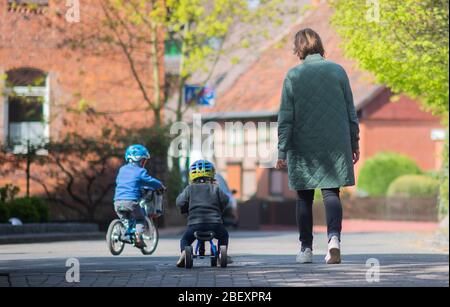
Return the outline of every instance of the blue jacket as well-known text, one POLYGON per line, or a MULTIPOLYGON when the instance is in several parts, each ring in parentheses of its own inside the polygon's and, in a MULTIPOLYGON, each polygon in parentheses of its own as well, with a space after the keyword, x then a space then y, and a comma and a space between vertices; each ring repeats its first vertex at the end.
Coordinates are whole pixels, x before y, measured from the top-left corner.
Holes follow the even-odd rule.
POLYGON ((162 183, 158 180, 154 178, 149 175, 146 169, 132 163, 130 163, 125 165, 120 168, 116 180, 116 187, 114 201, 123 200, 133 200, 138 201, 141 197, 141 191, 140 191, 142 187, 148 187, 152 189, 158 189, 162 188, 162 183))

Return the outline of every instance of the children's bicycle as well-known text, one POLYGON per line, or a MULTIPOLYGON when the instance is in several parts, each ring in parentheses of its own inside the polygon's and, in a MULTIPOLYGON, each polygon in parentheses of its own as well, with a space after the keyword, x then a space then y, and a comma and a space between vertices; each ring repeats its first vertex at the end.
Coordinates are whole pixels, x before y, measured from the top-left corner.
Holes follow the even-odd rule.
POLYGON ((139 203, 140 206, 144 213, 145 219, 144 231, 141 236, 141 238, 137 238, 136 227, 136 219, 115 219, 109 225, 106 237, 108 247, 112 255, 116 256, 121 254, 126 244, 131 244, 141 250, 142 254, 147 255, 151 255, 156 250, 159 239, 159 234, 158 229, 154 222, 155 219, 163 214, 163 196, 161 192, 146 189, 142 192, 144 196, 139 203), (143 243, 138 244, 139 240, 143 243))
POLYGON ((216 234, 212 231, 196 231, 194 234, 197 241, 195 251, 193 250, 192 246, 185 246, 185 253, 186 257, 185 262, 185 268, 189 269, 193 267, 193 260, 197 258, 203 259, 205 257, 209 257, 211 267, 215 267, 219 264, 221 268, 227 267, 227 246, 219 246, 215 244, 213 240, 216 234), (205 242, 209 242, 210 246, 210 255, 207 256, 202 253, 199 253, 201 243, 205 242))

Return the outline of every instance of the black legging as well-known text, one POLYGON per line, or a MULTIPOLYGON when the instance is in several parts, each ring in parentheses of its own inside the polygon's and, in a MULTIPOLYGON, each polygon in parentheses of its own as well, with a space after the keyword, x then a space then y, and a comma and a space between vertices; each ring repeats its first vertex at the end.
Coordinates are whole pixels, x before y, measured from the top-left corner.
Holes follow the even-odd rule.
MULTIPOLYGON (((314 190, 297 190, 298 197, 297 202, 297 223, 299 230, 300 237, 299 238, 302 245, 302 251, 306 248, 312 248, 313 244, 313 212, 314 190)), ((322 194, 326 212, 327 225, 328 239, 330 240, 332 236, 337 236, 340 240, 340 236, 342 228, 342 207, 339 195, 339 188, 331 188, 329 189, 322 189, 322 194)))

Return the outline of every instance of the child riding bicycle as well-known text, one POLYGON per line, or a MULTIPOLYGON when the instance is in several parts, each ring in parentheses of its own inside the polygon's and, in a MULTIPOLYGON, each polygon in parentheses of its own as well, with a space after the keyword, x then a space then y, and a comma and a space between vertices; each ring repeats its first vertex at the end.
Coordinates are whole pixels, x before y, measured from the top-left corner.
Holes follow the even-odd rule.
POLYGON ((219 187, 215 182, 214 178, 215 174, 215 169, 213 164, 206 160, 200 160, 195 162, 190 166, 189 173, 190 184, 184 190, 177 198, 176 205, 181 209, 181 213, 188 213, 188 226, 180 242, 181 255, 177 263, 177 267, 184 267, 186 259, 185 247, 191 245, 195 240, 195 232, 200 231, 213 231, 220 246, 228 246, 229 234, 223 224, 222 214, 229 201, 228 197, 219 187))
POLYGON ((116 178, 116 186, 114 200, 115 211, 120 219, 134 219, 136 222, 135 246, 139 248, 143 248, 144 243, 142 239, 142 233, 144 232, 145 218, 143 211, 139 204, 139 200, 142 198, 141 189, 145 187, 154 190, 159 190, 163 191, 165 187, 160 181, 150 176, 144 167, 150 158, 150 152, 142 145, 136 144, 128 147, 125 154, 125 158, 126 164, 121 167, 116 178))

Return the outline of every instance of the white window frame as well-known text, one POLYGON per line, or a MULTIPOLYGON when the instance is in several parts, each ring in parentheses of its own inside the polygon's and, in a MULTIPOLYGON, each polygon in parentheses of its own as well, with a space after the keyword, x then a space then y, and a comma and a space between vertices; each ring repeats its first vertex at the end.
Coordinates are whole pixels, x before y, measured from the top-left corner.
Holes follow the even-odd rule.
MULTIPOLYGON (((9 103, 8 98, 11 93, 13 93, 19 96, 43 97, 43 106, 44 142, 48 142, 50 138, 50 124, 49 126, 50 118, 50 82, 49 75, 47 75, 45 81, 45 86, 15 86, 11 88, 6 88, 4 98, 4 134, 3 139, 5 145, 9 146, 9 103)), ((13 145, 12 150, 14 154, 22 154, 27 153, 27 148, 22 145, 13 145)), ((47 150, 40 150, 36 153, 41 154, 47 154, 47 150)))

